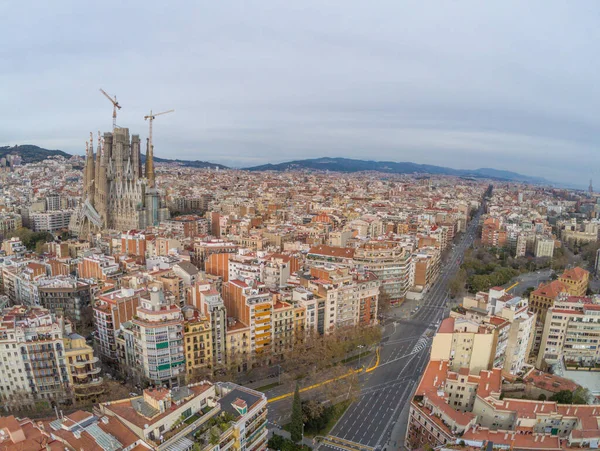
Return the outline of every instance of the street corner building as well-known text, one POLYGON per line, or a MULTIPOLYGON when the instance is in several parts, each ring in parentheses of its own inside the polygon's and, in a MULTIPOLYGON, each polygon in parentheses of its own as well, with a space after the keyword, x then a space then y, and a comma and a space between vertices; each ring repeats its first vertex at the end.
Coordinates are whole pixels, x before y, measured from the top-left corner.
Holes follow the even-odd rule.
POLYGON ((148 226, 155 225, 170 216, 160 194, 155 185, 155 176, 152 145, 147 145, 145 168, 142 167, 139 135, 129 136, 129 128, 117 128, 111 133, 107 133, 101 138, 99 132, 96 152, 94 156, 92 133, 90 136, 90 142, 86 144, 86 156, 83 179, 83 197, 76 211, 72 217, 69 226, 71 232, 81 237, 87 236, 91 233, 105 229, 117 230, 144 229, 148 226))

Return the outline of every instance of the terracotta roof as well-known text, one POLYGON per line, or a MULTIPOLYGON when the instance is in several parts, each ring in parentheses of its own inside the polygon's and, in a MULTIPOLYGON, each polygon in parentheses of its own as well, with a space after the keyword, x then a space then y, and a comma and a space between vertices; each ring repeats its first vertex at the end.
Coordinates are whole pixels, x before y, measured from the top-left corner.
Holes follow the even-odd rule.
POLYGON ((561 292, 568 292, 567 287, 563 283, 558 280, 556 280, 544 285, 540 286, 540 287, 532 292, 530 296, 537 296, 555 299, 561 292))
POLYGON ((309 254, 325 255, 335 257, 339 257, 352 258, 354 257, 355 249, 351 248, 334 247, 325 245, 320 245, 315 247, 314 247, 309 250, 309 254))
POLYGON ((439 328, 438 333, 451 333, 454 331, 454 327, 455 321, 454 317, 449 317, 444 319, 441 323, 439 328))
POLYGON ((580 281, 589 276, 589 272, 580 267, 576 267, 571 269, 566 269, 561 276, 561 278, 562 278, 570 280, 580 281))

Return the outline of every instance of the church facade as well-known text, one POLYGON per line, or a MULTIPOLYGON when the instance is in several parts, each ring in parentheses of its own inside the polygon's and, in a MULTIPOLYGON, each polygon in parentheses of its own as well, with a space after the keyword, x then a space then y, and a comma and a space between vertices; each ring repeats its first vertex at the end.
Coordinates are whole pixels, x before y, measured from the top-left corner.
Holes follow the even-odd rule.
POLYGON ((162 220, 168 218, 169 213, 156 187, 153 160, 153 146, 147 144, 145 168, 142 163, 139 134, 130 136, 128 128, 116 128, 112 133, 105 133, 102 139, 98 133, 98 142, 95 155, 93 147, 93 137, 90 132, 90 142, 86 144, 86 158, 84 170, 82 199, 76 212, 72 217, 69 227, 72 233, 81 237, 103 230, 113 230, 122 231, 134 229, 144 229, 149 226, 156 225, 162 220))

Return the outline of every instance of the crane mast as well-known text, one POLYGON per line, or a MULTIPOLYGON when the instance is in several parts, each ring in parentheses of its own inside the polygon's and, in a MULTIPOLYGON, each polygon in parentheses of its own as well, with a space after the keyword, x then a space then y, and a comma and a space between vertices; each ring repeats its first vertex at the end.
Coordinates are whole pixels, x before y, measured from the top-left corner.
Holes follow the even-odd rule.
POLYGON ((109 95, 102 89, 100 89, 101 93, 113 104, 113 133, 116 127, 117 109, 121 109, 121 107, 117 100, 116 95, 113 98, 109 95))
POLYGON ((145 116, 144 117, 145 120, 149 120, 149 137, 148 135, 149 143, 149 149, 152 149, 152 137, 153 125, 153 121, 157 116, 166 114, 174 112, 176 110, 170 110, 154 114, 150 110, 150 114, 145 116))

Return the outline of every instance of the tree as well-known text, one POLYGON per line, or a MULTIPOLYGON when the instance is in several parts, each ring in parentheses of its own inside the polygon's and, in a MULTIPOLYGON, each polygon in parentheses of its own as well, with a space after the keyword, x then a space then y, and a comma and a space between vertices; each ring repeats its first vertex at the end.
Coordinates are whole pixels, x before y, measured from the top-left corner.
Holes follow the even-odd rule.
POLYGON ((391 306, 391 298, 389 294, 381 287, 379 292, 378 301, 378 313, 381 314, 386 314, 389 310, 391 306))
POLYGON ((462 291, 465 285, 467 278, 467 271, 461 268, 451 280, 449 284, 449 288, 451 297, 453 298, 459 295, 462 291))
POLYGON ((299 386, 297 382, 295 390, 292 407, 290 430, 291 440, 296 443, 300 442, 302 439, 303 421, 303 417, 301 400, 299 390, 299 386))
POLYGON ((572 392, 568 390, 562 390, 550 397, 550 401, 554 401, 558 403, 559 404, 572 404, 573 398, 573 392, 572 392))
POLYGON ((542 394, 539 395, 538 400, 541 401, 545 401, 547 399, 546 395, 542 393, 542 394))
POLYGON ((588 404, 588 402, 591 396, 591 394, 589 390, 583 387, 578 387, 573 394, 573 399, 572 403, 575 404, 588 404))

